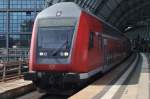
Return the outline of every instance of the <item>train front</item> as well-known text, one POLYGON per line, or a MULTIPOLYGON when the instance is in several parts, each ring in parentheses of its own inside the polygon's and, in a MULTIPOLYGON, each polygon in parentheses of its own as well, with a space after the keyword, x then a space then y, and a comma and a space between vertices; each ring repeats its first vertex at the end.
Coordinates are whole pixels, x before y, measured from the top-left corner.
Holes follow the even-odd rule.
POLYGON ((30 56, 29 66, 30 72, 26 74, 25 75, 25 80, 33 80, 34 84, 41 89, 45 89, 50 85, 54 86, 54 85, 62 87, 62 84, 64 83, 64 79, 65 77, 66 82, 71 81, 75 82, 75 80, 73 79, 75 75, 66 73, 72 71, 72 58, 75 40, 78 22, 81 13, 80 8, 78 8, 75 4, 71 3, 59 3, 61 4, 56 4, 44 10, 38 14, 34 24, 31 43, 30 56))

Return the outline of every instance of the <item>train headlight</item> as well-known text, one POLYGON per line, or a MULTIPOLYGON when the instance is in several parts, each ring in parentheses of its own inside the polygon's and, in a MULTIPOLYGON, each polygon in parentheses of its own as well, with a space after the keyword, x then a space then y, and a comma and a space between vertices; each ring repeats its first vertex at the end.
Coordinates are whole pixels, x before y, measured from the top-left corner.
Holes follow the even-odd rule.
POLYGON ((66 57, 70 55, 69 54, 66 50, 65 52, 60 52, 60 56, 62 57, 66 57))
POLYGON ((39 55, 42 56, 47 56, 47 52, 40 52, 39 55))
POLYGON ((64 53, 62 52, 60 52, 60 56, 64 56, 64 53))
POLYGON ((48 55, 47 52, 44 52, 44 56, 47 56, 48 55))
POLYGON ((39 55, 42 56, 45 54, 42 52, 40 52, 39 55))
POLYGON ((64 52, 64 56, 66 57, 70 55, 69 54, 68 52, 64 52))

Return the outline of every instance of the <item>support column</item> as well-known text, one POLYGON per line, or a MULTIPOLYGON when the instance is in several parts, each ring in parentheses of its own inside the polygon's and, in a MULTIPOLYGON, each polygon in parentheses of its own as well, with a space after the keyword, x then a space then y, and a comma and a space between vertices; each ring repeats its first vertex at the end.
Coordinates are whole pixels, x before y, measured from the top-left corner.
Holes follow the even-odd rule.
POLYGON ((7 51, 6 60, 9 61, 9 34, 10 30, 9 32, 9 27, 10 19, 9 21, 10 17, 9 13, 10 5, 10 0, 7 0, 8 7, 7 10, 7 20, 6 25, 7 23, 7 27, 6 30, 7 28, 6 35, 6 49, 7 51))

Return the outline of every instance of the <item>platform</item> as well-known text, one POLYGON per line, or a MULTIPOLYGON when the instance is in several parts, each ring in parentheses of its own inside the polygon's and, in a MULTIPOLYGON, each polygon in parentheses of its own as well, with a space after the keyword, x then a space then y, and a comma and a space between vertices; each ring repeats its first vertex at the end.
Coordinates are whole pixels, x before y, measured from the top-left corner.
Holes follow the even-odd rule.
POLYGON ((0 99, 11 99, 8 97, 12 97, 10 98, 13 99, 11 98, 22 94, 26 92, 24 91, 26 91, 28 90, 25 89, 29 89, 28 92, 29 90, 33 90, 32 89, 31 87, 32 87, 32 82, 30 81, 25 81, 22 79, 15 79, 13 80, 6 81, 4 82, 0 82, 0 99), (28 88, 31 88, 30 89, 28 88))
POLYGON ((138 63, 139 66, 136 69, 132 76, 131 78, 130 76, 130 78, 126 86, 126 87, 123 92, 121 97, 119 98, 122 99, 150 99, 150 94, 149 96, 150 90, 150 80, 149 76, 150 78, 149 63, 150 63, 146 56, 143 53, 142 55, 142 59, 139 61, 141 61, 139 65, 138 63))
POLYGON ((129 68, 121 76, 117 79, 115 79, 119 73, 126 65, 130 65, 128 64, 131 59, 126 61, 123 65, 118 68, 117 68, 98 80, 85 88, 69 98, 70 99, 150 99, 149 96, 150 91, 148 90, 150 89, 149 84, 150 81, 149 76, 150 73, 149 68, 148 59, 147 59, 145 54, 140 54, 140 55, 139 59, 135 60, 137 59, 133 60, 138 62, 133 62, 129 68))

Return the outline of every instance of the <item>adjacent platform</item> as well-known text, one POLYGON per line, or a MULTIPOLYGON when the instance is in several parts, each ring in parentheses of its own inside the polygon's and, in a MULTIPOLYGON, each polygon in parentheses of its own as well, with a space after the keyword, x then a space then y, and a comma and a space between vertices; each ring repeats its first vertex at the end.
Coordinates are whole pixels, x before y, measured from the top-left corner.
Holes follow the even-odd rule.
POLYGON ((27 92, 28 91, 34 90, 33 89, 32 82, 30 81, 25 81, 22 79, 15 79, 17 80, 12 80, 4 82, 0 82, 0 99, 11 99, 15 97, 23 94, 27 92))

